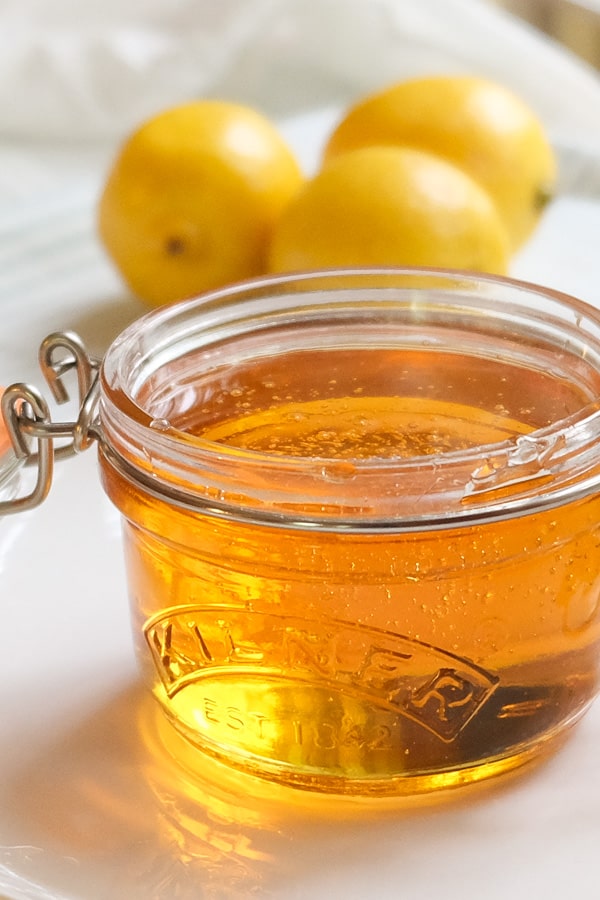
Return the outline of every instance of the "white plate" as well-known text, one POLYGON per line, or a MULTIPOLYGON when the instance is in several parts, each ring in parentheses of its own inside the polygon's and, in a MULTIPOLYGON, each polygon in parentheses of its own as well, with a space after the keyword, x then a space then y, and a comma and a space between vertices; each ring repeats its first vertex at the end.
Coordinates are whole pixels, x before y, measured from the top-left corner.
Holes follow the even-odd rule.
MULTIPOLYGON (((58 467, 56 484, 46 505, 36 511, 0 521, 0 894, 15 900, 179 900, 273 897, 279 900, 347 898, 448 898, 560 898, 576 890, 578 900, 597 899, 600 887, 596 856, 600 835, 600 703, 595 704, 561 751, 543 766, 489 791, 425 810, 373 813, 350 803, 328 812, 316 798, 303 795, 294 807, 285 794, 249 781, 242 787, 213 765, 191 795, 185 777, 155 745, 142 742, 140 728, 153 735, 154 725, 139 691, 131 646, 118 517, 101 491, 93 452, 58 467)), ((47 194, 0 222, 0 311, 0 382, 38 378, 35 359, 38 342, 50 330, 70 328, 80 331, 97 353, 143 308, 125 295, 93 236, 94 176, 75 178, 69 190, 47 194)), ((595 198, 566 196, 556 201, 512 270, 515 275, 566 290, 600 307, 600 263, 597 252, 600 204, 595 198)), ((290 123, 285 127, 308 167, 313 166, 329 113, 290 123)))

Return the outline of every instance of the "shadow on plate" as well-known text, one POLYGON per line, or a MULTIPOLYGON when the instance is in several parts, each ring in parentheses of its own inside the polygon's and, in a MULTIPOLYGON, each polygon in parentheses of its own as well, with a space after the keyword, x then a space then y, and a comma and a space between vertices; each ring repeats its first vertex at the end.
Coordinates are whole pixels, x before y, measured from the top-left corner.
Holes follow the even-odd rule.
MULTIPOLYGON (((235 771, 199 753, 177 735, 135 682, 105 705, 93 710, 71 731, 56 738, 5 787, 8 817, 19 845, 0 848, 0 874, 2 866, 58 894, 90 900, 235 900, 254 897, 300 898, 326 872, 327 878, 365 866, 377 873, 379 863, 402 854, 429 856, 431 846, 452 853, 454 841, 463 842, 465 824, 476 806, 498 790, 494 786, 451 795, 450 801, 439 798, 414 803, 326 797, 277 785, 235 771)), ((46 897, 44 892, 23 896, 46 897)))

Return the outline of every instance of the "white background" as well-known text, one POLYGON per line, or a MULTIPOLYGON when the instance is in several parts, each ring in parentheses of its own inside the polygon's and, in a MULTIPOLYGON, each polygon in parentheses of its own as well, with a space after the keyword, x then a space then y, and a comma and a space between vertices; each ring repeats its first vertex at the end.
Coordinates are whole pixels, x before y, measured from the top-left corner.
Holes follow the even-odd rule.
MULTIPOLYGON (((241 794, 221 771, 190 800, 166 759, 158 764, 140 742, 139 723, 146 715, 133 662, 117 514, 102 494, 93 451, 58 468, 56 486, 43 509, 0 521, 0 894, 15 900, 192 900, 203 898, 416 898, 558 898, 574 891, 579 900, 596 900, 600 893, 596 856, 600 833, 600 709, 597 702, 563 749, 542 767, 490 790, 427 809, 372 812, 345 803, 332 816, 315 798, 305 797, 294 808, 286 797, 251 783, 241 794)), ((596 241, 600 230, 600 88, 596 74, 476 0, 422 0, 417 4, 377 0, 158 2, 4 0, 0 16, 0 381, 37 380, 36 353, 40 338, 54 329, 75 328, 98 354, 143 307, 127 294, 98 245, 94 225, 97 191, 120 136, 144 116, 166 104, 201 93, 220 94, 255 103, 277 119, 308 170, 315 167, 323 137, 345 103, 362 92, 404 75, 428 71, 477 71, 505 80, 537 107, 560 150, 565 188, 512 268, 513 274, 571 292, 600 308, 600 266, 596 241)))

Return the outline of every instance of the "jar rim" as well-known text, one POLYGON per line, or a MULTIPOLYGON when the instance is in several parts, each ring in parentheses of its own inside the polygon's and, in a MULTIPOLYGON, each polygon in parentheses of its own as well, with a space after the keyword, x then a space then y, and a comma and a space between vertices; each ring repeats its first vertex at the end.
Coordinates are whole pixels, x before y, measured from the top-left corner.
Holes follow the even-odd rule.
POLYGON ((424 322, 425 313, 436 304, 450 317, 471 317, 473 323, 492 316, 516 330, 534 327, 560 345, 560 339, 576 359, 585 356, 600 377, 600 313, 592 306, 559 291, 510 278, 440 269, 374 269, 325 270, 272 276, 238 284, 150 312, 124 330, 108 350, 102 365, 100 409, 103 439, 115 464, 136 473, 142 482, 150 471, 152 489, 179 498, 184 505, 209 507, 217 512, 241 505, 268 517, 288 514, 308 523, 325 520, 384 524, 388 521, 461 523, 468 519, 511 515, 543 506, 555 505, 597 489, 600 474, 594 446, 600 437, 600 408, 594 397, 586 406, 529 433, 501 441, 427 455, 352 460, 352 479, 340 478, 340 458, 283 456, 238 448, 196 437, 161 420, 140 401, 140 389, 149 377, 156 378, 175 348, 187 350, 201 334, 205 349, 215 340, 234 339, 240 323, 261 329, 275 314, 281 323, 300 313, 324 315, 325 307, 339 301, 337 309, 357 314, 356 298, 368 288, 370 308, 388 313, 402 301, 406 321, 424 322), (384 505, 386 512, 364 502, 360 511, 355 501, 382 478, 415 479, 423 512, 408 514, 402 484, 384 505), (249 497, 246 487, 233 490, 236 470, 262 471, 263 484, 273 475, 294 480, 293 494, 267 498, 249 497), (335 484, 331 491, 345 492, 340 481, 364 480, 363 488, 352 487, 342 503, 323 502, 323 481, 335 484), (426 488, 434 493, 442 472, 459 487, 432 503, 426 488), (220 479, 212 476, 199 485, 190 474, 195 464, 205 475, 213 465, 220 469, 220 479), (299 492, 317 488, 313 504, 298 503, 299 492), (403 507, 405 512, 393 514, 394 505, 403 507), (318 299, 326 291, 328 300, 318 299))

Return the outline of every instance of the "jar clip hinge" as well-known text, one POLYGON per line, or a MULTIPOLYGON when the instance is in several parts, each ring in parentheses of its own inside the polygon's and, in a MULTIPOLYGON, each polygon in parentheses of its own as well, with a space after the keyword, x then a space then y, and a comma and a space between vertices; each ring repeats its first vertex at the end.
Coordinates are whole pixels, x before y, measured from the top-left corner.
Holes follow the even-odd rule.
POLYGON ((72 332, 55 332, 45 338, 39 349, 39 364, 54 399, 60 405, 71 399, 65 383, 65 377, 72 372, 76 374, 78 389, 78 415, 74 422, 53 422, 48 405, 36 387, 17 382, 9 387, 2 394, 1 409, 17 460, 23 465, 37 467, 36 483, 30 493, 0 502, 0 516, 33 508, 42 503, 48 495, 53 479, 54 460, 70 456, 88 449, 99 436, 96 415, 100 361, 89 355, 80 337, 72 332), (54 444, 61 439, 68 439, 67 443, 54 444))

